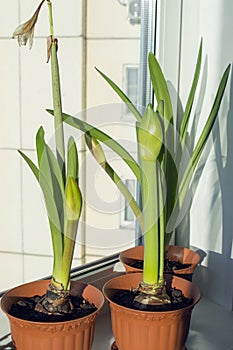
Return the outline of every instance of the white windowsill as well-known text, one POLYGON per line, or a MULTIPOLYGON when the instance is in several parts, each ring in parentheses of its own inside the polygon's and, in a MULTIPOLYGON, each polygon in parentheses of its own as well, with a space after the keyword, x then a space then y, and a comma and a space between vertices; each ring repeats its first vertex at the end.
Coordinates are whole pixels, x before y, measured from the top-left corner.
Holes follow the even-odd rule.
MULTIPOLYGON (((203 296, 201 300, 196 306, 193 311, 189 335, 187 345, 188 350, 233 350, 233 312, 226 311, 220 306, 215 304, 203 296)), ((108 304, 106 302, 101 312, 97 317, 97 318, 93 350, 109 350, 113 341, 113 338, 111 330, 111 322, 108 304)), ((101 271, 82 279, 85 282, 91 283, 101 289, 105 282, 119 273, 113 271, 112 267, 101 271)), ((13 349, 10 338, 8 321, 1 311, 0 316, 0 350, 9 350, 13 349)))

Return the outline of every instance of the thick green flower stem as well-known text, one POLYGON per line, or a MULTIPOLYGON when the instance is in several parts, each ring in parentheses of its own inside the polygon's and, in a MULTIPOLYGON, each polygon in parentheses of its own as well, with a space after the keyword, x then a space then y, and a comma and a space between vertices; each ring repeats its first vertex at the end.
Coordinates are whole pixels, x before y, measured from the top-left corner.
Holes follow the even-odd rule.
POLYGON ((146 284, 155 285, 159 283, 159 245, 158 214, 158 198, 157 177, 156 166, 155 161, 147 160, 141 160, 142 176, 142 185, 141 189, 142 195, 142 202, 144 225, 144 258, 143 279, 143 283, 146 284))
POLYGON ((155 161, 142 160, 141 163, 143 171, 142 178, 142 200, 144 224, 144 257, 143 280, 139 288, 140 294, 136 296, 135 301, 142 304, 160 305, 170 303, 170 299, 166 293, 165 283, 163 277, 163 264, 162 260, 164 259, 164 234, 163 232, 160 240, 159 223, 159 207, 160 201, 159 197, 160 191, 158 183, 158 179, 156 165, 155 161))
POLYGON ((64 248, 62 260, 62 272, 61 281, 62 285, 64 288, 64 290, 69 290, 70 286, 70 272, 75 244, 75 239, 78 225, 78 221, 74 220, 75 221, 68 221, 66 226, 66 236, 64 239, 64 248))
POLYGON ((162 182, 160 170, 157 166, 158 187, 159 208, 159 239, 160 237, 159 246, 159 259, 160 257, 159 266, 159 280, 162 281, 164 280, 164 261, 165 255, 164 257, 165 251, 165 239, 166 235, 165 228, 165 212, 164 197, 162 185, 162 182))
POLYGON ((51 39, 51 47, 47 49, 50 50, 51 58, 51 63, 52 85, 53 98, 54 112, 55 138, 56 142, 56 149, 58 161, 64 178, 65 178, 65 158, 64 135, 63 127, 62 112, 62 108, 61 97, 60 82, 59 69, 57 55, 57 39, 54 39, 53 26, 52 6, 51 1, 47 0, 49 12, 50 33, 51 39))
POLYGON ((63 252, 62 235, 58 228, 54 224, 51 219, 50 221, 49 219, 50 228, 52 236, 53 252, 54 252, 53 259, 53 270, 52 274, 53 276, 53 280, 58 283, 60 283, 62 277, 61 274, 61 268, 63 252))

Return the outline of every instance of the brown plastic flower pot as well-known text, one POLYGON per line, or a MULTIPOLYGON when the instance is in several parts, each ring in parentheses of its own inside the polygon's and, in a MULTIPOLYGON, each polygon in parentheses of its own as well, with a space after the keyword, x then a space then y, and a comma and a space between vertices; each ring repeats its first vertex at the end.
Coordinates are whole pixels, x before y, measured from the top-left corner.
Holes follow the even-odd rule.
POLYGON ((12 316, 8 313, 12 304, 23 297, 30 297, 36 295, 43 295, 50 281, 46 280, 42 280, 25 284, 10 290, 1 298, 1 306, 2 310, 7 316, 10 322, 12 341, 17 350, 72 350, 76 349, 85 350, 90 350, 92 345, 94 336, 95 320, 97 315, 104 303, 104 298, 102 293, 95 287, 76 281, 72 282, 71 293, 75 295, 83 296, 88 301, 96 306, 97 310, 91 314, 82 318, 70 321, 48 323, 27 321, 12 316))
POLYGON ((115 303, 111 299, 117 290, 129 290, 138 286, 142 279, 142 273, 130 273, 114 278, 106 283, 103 288, 104 294, 110 304, 113 334, 116 342, 115 347, 120 350, 186 350, 185 345, 188 335, 192 309, 199 300, 201 295, 199 289, 191 282, 179 277, 166 275, 166 279, 172 279, 172 287, 182 290, 183 294, 187 297, 193 299, 192 304, 182 309, 172 311, 158 312, 152 312, 140 311, 124 307, 115 303))
MULTIPOLYGON (((194 251, 184 247, 178 246, 169 245, 166 254, 167 258, 173 261, 178 261, 184 264, 189 264, 190 266, 185 268, 173 271, 173 274, 186 279, 192 282, 192 277, 195 269, 197 265, 200 261, 200 255, 194 251)), ((132 263, 138 260, 143 260, 144 256, 144 246, 138 246, 126 250, 120 253, 119 258, 123 264, 125 268, 127 273, 134 272, 142 272, 142 269, 136 268, 132 266, 131 267, 132 263)))

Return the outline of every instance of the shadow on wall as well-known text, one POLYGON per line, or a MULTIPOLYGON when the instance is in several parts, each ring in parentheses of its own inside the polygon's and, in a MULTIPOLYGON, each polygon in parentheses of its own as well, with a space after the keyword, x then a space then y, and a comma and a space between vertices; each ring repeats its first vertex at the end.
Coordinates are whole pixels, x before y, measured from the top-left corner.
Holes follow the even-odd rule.
MULTIPOLYGON (((209 233, 208 238, 210 242, 216 240, 216 234, 221 235, 221 244, 219 252, 210 250, 206 251, 206 255, 207 267, 203 266, 199 266, 195 273, 194 280, 201 288, 203 295, 205 295, 214 302, 222 306, 228 310, 233 310, 233 280, 232 276, 233 266, 232 250, 233 238, 233 208, 232 204, 233 200, 233 113, 233 90, 232 88, 233 78, 231 78, 230 85, 230 92, 229 101, 224 99, 221 109, 225 119, 217 118, 216 122, 213 129, 214 153, 215 153, 214 165, 217 175, 217 179, 214 185, 214 192, 210 197, 210 208, 215 208, 211 213, 213 221, 208 224, 209 228, 209 233), (213 212, 216 212, 216 206, 220 212, 217 217, 213 217, 213 212), (217 218, 221 218, 219 223, 217 218), (214 224, 218 225, 217 229, 214 224)), ((189 221, 186 217, 185 225, 182 226, 183 234, 189 230, 189 221)), ((197 184, 205 165, 201 165, 196 175, 197 184)), ((206 156, 210 151, 210 142, 205 154, 206 156)))
MULTIPOLYGON (((187 212, 184 218, 176 230, 175 244, 190 247, 190 204, 189 200, 193 198, 198 187, 201 177, 206 175, 205 170, 205 166, 208 161, 211 162, 211 168, 212 174, 207 168, 207 176, 210 176, 210 182, 212 175, 215 182, 210 183, 210 188, 213 193, 207 198, 208 206, 206 213, 212 215, 207 222, 207 232, 206 242, 208 242, 209 249, 204 252, 200 249, 202 259, 206 256, 206 264, 208 267, 201 266, 195 274, 202 289, 203 294, 208 296, 212 300, 228 309, 233 310, 233 279, 232 277, 233 265, 233 172, 233 93, 232 84, 233 78, 228 83, 230 86, 230 93, 228 98, 224 97, 220 110, 221 115, 217 118, 211 135, 205 148, 193 180, 191 188, 188 194, 187 203, 187 212), (210 153, 214 155, 213 160, 209 158, 210 153), (218 252, 214 251, 214 246, 218 247, 218 252)), ((207 58, 204 63, 199 93, 195 110, 194 121, 190 131, 188 148, 192 150, 195 142, 194 137, 196 133, 204 99, 207 81, 208 63, 207 58)), ((169 88, 172 96, 177 98, 177 94, 174 88, 170 84, 169 88)), ((178 114, 182 113, 182 105, 180 100, 178 100, 178 114)), ((206 190, 207 189, 203 189, 203 196, 206 190)), ((208 196, 208 188, 206 194, 208 196)))
MULTIPOLYGON (((214 135, 216 135, 215 145, 216 161, 219 183, 221 192, 222 202, 222 253, 220 257, 215 253, 210 254, 209 264, 213 263, 216 267, 219 279, 218 284, 223 285, 225 287, 223 295, 223 305, 229 308, 229 304, 231 301, 231 310, 233 310, 233 280, 232 276, 233 266, 232 252, 233 240, 233 169, 233 87, 233 76, 232 74, 230 85, 231 86, 230 93, 229 109, 224 130, 222 130, 219 120, 217 122, 214 131, 214 135), (223 140, 226 140, 227 150, 226 155, 226 159, 224 162, 220 135, 223 135, 223 140)), ((228 108, 228 106, 223 106, 224 110, 228 108)))
MULTIPOLYGON (((175 244, 187 247, 191 246, 190 245, 190 208, 198 186, 199 180, 201 176, 204 169, 204 166, 209 154, 209 148, 213 145, 208 141, 203 152, 200 162, 196 170, 194 178, 191 184, 190 190, 188 192, 184 203, 184 207, 186 207, 186 213, 184 217, 176 229, 175 244)), ((190 119, 190 123, 191 129, 189 133, 186 140, 187 144, 187 148, 188 154, 192 154, 196 142, 195 137, 197 133, 198 125, 203 107, 205 94, 207 83, 208 65, 207 58, 206 58, 203 65, 202 74, 200 78, 199 83, 200 87, 198 92, 197 101, 194 107, 194 116, 190 119)), ((181 117, 184 113, 184 109, 181 101, 179 95, 173 85, 169 82, 169 91, 171 95, 173 101, 177 101, 177 113, 176 128, 178 131, 180 127, 181 117)))

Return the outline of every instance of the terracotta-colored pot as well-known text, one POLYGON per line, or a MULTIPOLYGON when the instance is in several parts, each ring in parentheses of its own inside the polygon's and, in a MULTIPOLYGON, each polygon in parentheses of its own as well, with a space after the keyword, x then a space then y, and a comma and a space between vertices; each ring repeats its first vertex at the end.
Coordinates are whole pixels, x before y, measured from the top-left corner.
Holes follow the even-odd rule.
POLYGON ((82 295, 85 299, 94 304, 98 308, 95 312, 85 317, 70 321, 48 323, 27 321, 9 315, 9 310, 12 304, 23 297, 30 297, 36 295, 43 295, 50 281, 46 280, 42 280, 25 284, 12 289, 5 294, 1 300, 1 307, 3 311, 7 316, 10 322, 12 341, 17 350, 72 350, 76 349, 85 350, 90 350, 93 342, 96 315, 104 304, 104 297, 100 290, 92 286, 76 281, 72 282, 71 293, 74 295, 82 295))
POLYGON ((201 295, 199 289, 192 283, 182 278, 170 275, 166 275, 167 283, 171 282, 173 287, 182 290, 185 296, 193 299, 192 304, 182 309, 172 311, 158 312, 152 312, 140 311, 124 307, 115 303, 111 300, 116 290, 124 290, 136 288, 142 279, 142 273, 130 273, 114 278, 105 284, 103 288, 104 294, 110 304, 113 334, 115 339, 117 348, 121 350, 185 350, 185 344, 188 335, 192 309, 199 300, 201 295))
MULTIPOLYGON (((190 264, 189 267, 173 271, 173 274, 191 281, 193 273, 197 265, 200 261, 200 255, 194 251, 184 247, 169 245, 166 254, 167 258, 173 261, 178 261, 184 264, 190 264)), ((120 253, 119 258, 123 264, 125 268, 127 273, 132 272, 142 272, 142 270, 138 268, 132 267, 131 264, 137 260, 143 260, 144 256, 144 246, 138 246, 126 250, 120 253)))

